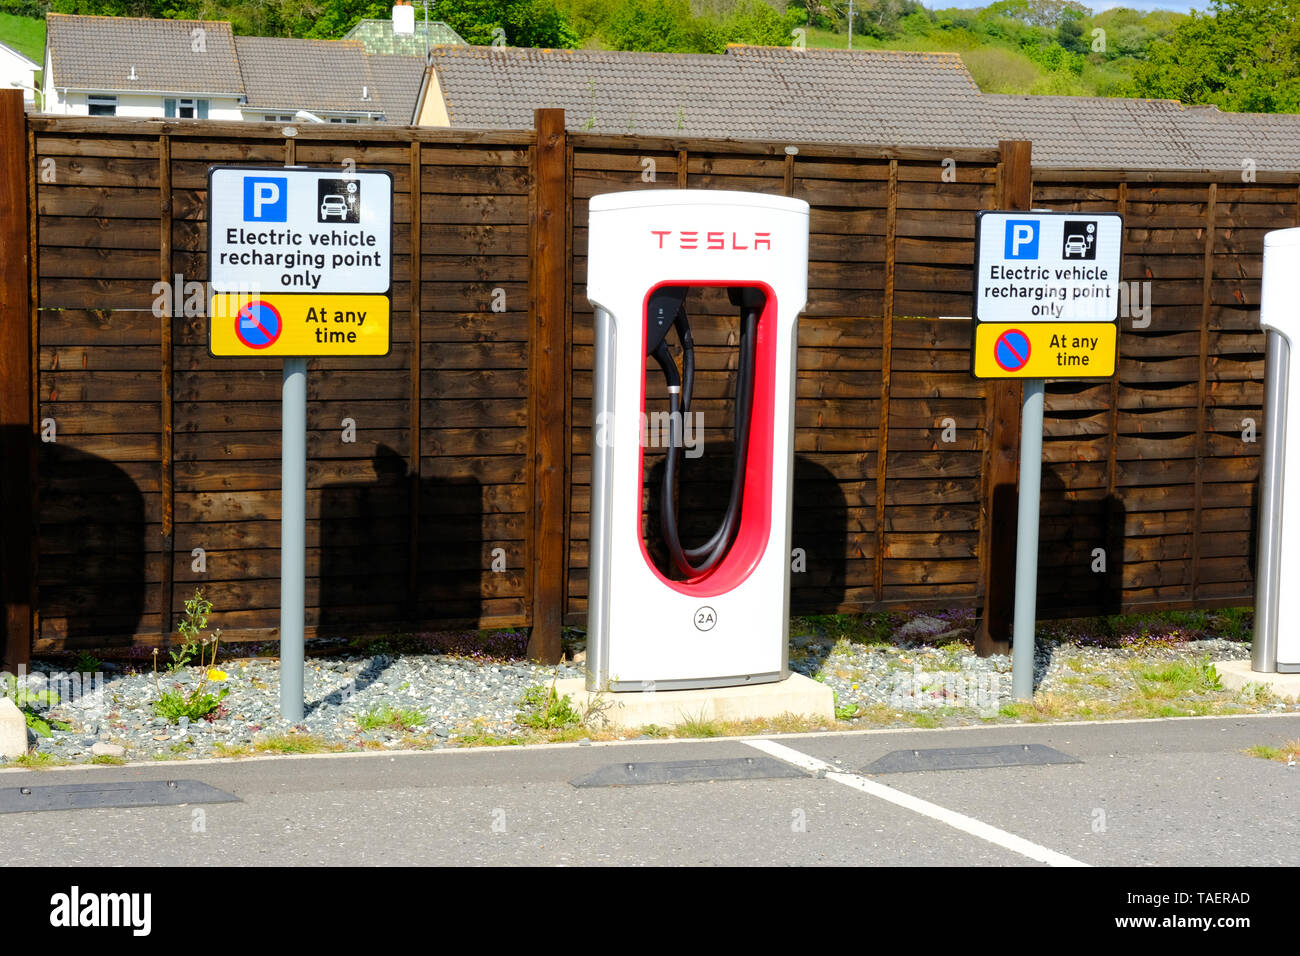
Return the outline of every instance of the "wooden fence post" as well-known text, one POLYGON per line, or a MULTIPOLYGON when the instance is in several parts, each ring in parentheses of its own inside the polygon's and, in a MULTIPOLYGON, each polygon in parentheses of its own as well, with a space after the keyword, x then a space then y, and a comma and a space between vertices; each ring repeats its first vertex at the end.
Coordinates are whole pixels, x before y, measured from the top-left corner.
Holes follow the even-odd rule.
MULTIPOLYGON (((173 608, 175 541, 174 515, 175 501, 174 366, 174 331, 176 322, 184 317, 175 315, 173 305, 163 309, 160 319, 160 364, 161 376, 160 415, 161 421, 160 474, 162 575, 159 596, 160 629, 164 646, 170 642, 173 631, 173 608)), ((171 167, 171 141, 167 132, 159 136, 159 187, 160 203, 159 226, 160 230, 159 273, 165 289, 171 289, 168 299, 170 303, 179 302, 183 291, 171 287, 177 279, 173 265, 173 201, 171 167)))
POLYGON ((25 110, 22 90, 0 90, 0 588, 3 594, 3 669, 13 671, 29 662, 31 653, 36 519, 32 505, 35 486, 36 446, 32 426, 31 299, 29 283, 33 250, 29 245, 30 210, 28 199, 29 177, 25 110))
POLYGON ((885 234, 885 261, 884 296, 882 312, 881 381, 881 400, 876 471, 875 512, 875 544, 873 568, 874 597, 876 602, 883 602, 883 573, 885 556, 886 502, 888 462, 889 419, 892 376, 895 289, 896 284, 898 180, 898 159, 891 159, 889 166, 885 234))
POLYGON ((567 192, 567 145, 563 109, 539 109, 534 112, 536 136, 532 162, 532 197, 530 221, 530 313, 531 317, 529 447, 534 496, 532 515, 531 632, 527 650, 529 658, 548 664, 560 661, 567 553, 567 534, 565 508, 567 476, 566 420, 568 395, 566 321, 571 292, 567 246, 569 203, 567 192))
MULTIPOLYGON (((1020 381, 989 381, 987 385, 983 496, 983 533, 980 538, 985 547, 981 562, 981 588, 983 603, 974 636, 974 649, 979 656, 1009 653, 1015 591, 1016 529, 1018 498, 1020 419, 1022 388, 1020 381)), ((1031 143, 1026 141, 1000 141, 1001 165, 999 184, 999 208, 1006 210, 1029 210, 1032 203, 1031 143)))
POLYGON ((410 414, 408 497, 408 555, 407 616, 411 626, 419 630, 422 619, 419 592, 421 580, 420 514, 421 500, 420 490, 422 458, 421 447, 421 413, 423 356, 422 339, 422 205, 422 147, 420 141, 413 139, 410 145, 410 270, 409 331, 410 347, 409 368, 410 414))

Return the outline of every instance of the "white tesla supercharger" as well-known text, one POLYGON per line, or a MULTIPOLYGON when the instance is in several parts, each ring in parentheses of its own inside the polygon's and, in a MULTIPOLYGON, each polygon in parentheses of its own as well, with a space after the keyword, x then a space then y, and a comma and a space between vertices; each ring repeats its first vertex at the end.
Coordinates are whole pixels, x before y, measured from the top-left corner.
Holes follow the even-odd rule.
POLYGON ((1261 451, 1256 588, 1256 616, 1251 669, 1262 672, 1300 672, 1300 588, 1294 584, 1300 577, 1300 440, 1288 434, 1300 425, 1300 376, 1293 374, 1300 335, 1300 227, 1269 232, 1265 235, 1260 312, 1260 324, 1267 334, 1265 397, 1265 433, 1261 451))
POLYGON ((789 674, 787 653, 797 318, 806 302, 809 206, 801 200, 738 192, 653 189, 595 196, 589 204, 588 297, 595 310, 587 681, 589 690, 637 691, 729 686, 782 680, 789 674), (736 321, 735 379, 731 415, 705 414, 692 407, 695 361, 689 306, 705 287, 723 287, 736 321), (680 532, 675 491, 679 477, 694 463, 682 453, 689 440, 731 442, 730 489, 725 512, 713 532, 688 543, 680 532), (643 534, 643 496, 646 492, 645 442, 665 437, 659 501, 663 557, 655 563, 643 534), (667 381, 667 408, 646 408, 647 360, 667 381))

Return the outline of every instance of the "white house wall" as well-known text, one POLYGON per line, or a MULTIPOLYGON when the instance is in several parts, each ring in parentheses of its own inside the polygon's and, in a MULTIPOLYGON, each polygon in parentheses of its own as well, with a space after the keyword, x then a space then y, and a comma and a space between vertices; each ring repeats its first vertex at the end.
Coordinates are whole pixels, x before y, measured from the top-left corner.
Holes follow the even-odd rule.
MULTIPOLYGON (((16 81, 27 87, 35 86, 35 74, 38 68, 25 58, 4 47, 0 47, 0 89, 8 89, 16 81)), ((33 103, 35 98, 31 89, 24 89, 24 102, 33 103)))
MULTIPOLYGON (((183 98, 180 94, 157 95, 103 92, 94 95, 117 95, 117 117, 156 119, 164 118, 164 98, 178 99, 183 98)), ((46 107, 47 112, 81 116, 89 115, 88 100, 90 93, 56 90, 50 92, 50 98, 46 107)), ((238 121, 244 118, 238 99, 232 98, 209 98, 209 119, 238 121)))

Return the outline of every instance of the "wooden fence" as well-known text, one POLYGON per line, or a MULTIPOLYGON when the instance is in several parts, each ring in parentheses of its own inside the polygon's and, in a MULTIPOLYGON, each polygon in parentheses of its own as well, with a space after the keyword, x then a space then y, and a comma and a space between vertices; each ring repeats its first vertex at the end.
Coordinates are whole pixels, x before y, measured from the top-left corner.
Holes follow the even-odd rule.
MULTIPOLYGON (((561 623, 581 624, 586 608, 592 324, 585 292, 587 199, 603 191, 664 188, 744 189, 805 198, 813 207, 809 301, 799 329, 795 542, 807 568, 794 575, 792 605, 800 612, 995 605, 1010 595, 1005 529, 996 499, 1014 493, 1018 389, 970 378, 969 316, 975 210, 1006 205, 1029 171, 1024 150, 924 150, 565 134, 559 111, 539 110, 536 130, 477 132, 396 128, 249 124, 19 116, 16 135, 27 151, 8 156, 27 190, 28 303, 3 311, 1 337, 30 349, 30 361, 0 361, 0 426, 37 451, 35 509, 21 508, 32 475, 22 454, 5 458, 4 563, 8 655, 167 641, 185 599, 200 585, 216 604, 227 640, 275 639, 278 619, 279 366, 275 361, 212 359, 205 350, 206 170, 213 163, 358 167, 394 174, 393 350, 383 359, 313 360, 309 372, 308 635, 456 627, 533 627, 532 654, 556 657, 561 623)), ((1150 316, 1123 319, 1118 374, 1105 382, 1048 384, 1039 604, 1044 616, 1252 603, 1253 521, 1263 358, 1257 311, 1263 232, 1300 223, 1297 176, 1040 170, 1033 170, 1031 206, 1084 211, 1118 209, 1126 218, 1124 272, 1150 316)), ((708 297, 694 322, 702 367, 725 362, 726 299, 708 297)))

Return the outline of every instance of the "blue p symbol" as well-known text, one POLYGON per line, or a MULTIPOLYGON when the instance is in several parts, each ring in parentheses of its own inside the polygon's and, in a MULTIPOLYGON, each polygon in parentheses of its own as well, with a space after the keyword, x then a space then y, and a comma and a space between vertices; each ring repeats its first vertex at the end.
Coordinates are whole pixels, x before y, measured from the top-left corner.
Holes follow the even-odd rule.
POLYGON ((244 179, 244 221, 287 222, 287 177, 254 178, 250 177, 244 179))
POLYGON ((1004 259, 1038 259, 1039 225, 1038 221, 1008 220, 1006 224, 1004 251, 1004 259))

